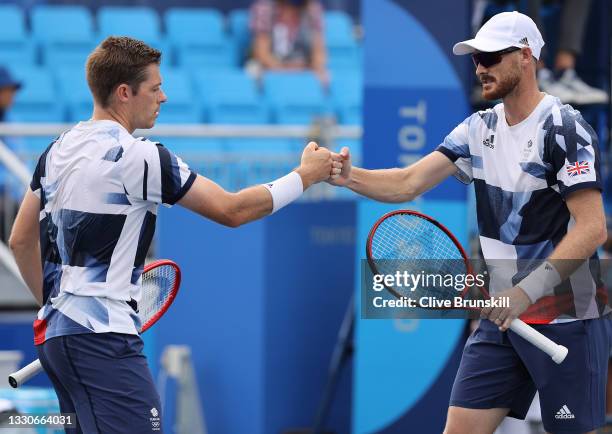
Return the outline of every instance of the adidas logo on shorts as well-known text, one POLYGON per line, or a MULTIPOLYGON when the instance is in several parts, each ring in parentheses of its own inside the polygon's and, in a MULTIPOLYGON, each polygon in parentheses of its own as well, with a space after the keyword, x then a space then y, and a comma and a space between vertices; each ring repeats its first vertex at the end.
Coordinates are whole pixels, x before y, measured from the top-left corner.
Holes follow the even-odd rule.
POLYGON ((557 419, 575 419, 575 415, 571 412, 567 406, 568 405, 563 405, 556 414, 555 417, 557 419))

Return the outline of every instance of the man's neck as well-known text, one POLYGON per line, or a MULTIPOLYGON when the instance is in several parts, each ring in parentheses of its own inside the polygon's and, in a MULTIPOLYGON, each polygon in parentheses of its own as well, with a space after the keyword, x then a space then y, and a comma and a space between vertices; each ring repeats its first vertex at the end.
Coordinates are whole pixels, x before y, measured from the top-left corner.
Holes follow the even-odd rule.
POLYGON ((135 130, 130 124, 126 117, 115 111, 109 108, 106 109, 98 106, 94 106, 94 112, 93 110, 92 120, 96 121, 99 120, 111 120, 116 122, 123 126, 131 135, 134 131, 135 130))
POLYGON ((534 82, 533 85, 521 87, 520 85, 518 86, 509 94, 503 99, 504 109, 506 121, 509 126, 515 125, 526 119, 534 110, 543 98, 544 98, 545 94, 539 91, 537 86, 534 82))

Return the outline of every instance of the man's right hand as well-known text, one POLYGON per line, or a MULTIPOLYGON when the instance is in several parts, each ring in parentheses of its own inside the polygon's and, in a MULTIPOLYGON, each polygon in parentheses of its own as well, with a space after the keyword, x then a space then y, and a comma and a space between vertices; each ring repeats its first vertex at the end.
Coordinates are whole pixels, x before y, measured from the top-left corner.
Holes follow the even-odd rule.
POLYGON ((313 184, 330 178, 330 174, 332 174, 333 162, 331 152, 327 149, 319 146, 314 142, 310 142, 305 148, 303 152, 300 165, 295 171, 301 176, 304 190, 313 184))
POLYGON ((338 156, 342 163, 342 167, 340 172, 338 176, 333 176, 327 181, 331 184, 337 186, 347 186, 350 181, 351 170, 352 166, 351 161, 350 152, 348 147, 343 147, 339 154, 333 154, 333 156, 338 156))

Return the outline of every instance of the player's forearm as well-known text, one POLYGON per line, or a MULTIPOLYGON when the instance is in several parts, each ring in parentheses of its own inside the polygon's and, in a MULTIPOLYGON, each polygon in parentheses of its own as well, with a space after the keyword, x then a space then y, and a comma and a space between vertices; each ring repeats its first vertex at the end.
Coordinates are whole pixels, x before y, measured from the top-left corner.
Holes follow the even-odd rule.
POLYGON ((598 246, 604 243, 605 225, 589 224, 583 221, 582 223, 577 223, 566 235, 547 260, 540 265, 516 285, 527 294, 533 304, 542 297, 552 293, 553 288, 560 284, 563 280, 569 277, 592 256, 598 246))
POLYGON ((42 289, 43 283, 42 268, 40 256, 40 245, 38 241, 34 243, 27 243, 11 242, 10 246, 23 279, 39 305, 42 305, 42 289))
POLYGON ((406 202, 414 199, 417 195, 409 182, 407 169, 393 168, 389 169, 369 170, 356 167, 351 168, 351 178, 347 187, 359 194, 378 201, 392 203, 397 203, 406 202))
POLYGON ((605 222, 601 221, 583 222, 577 222, 567 233, 554 250, 548 259, 559 273, 562 279, 569 277, 586 259, 590 258, 600 245, 604 243, 607 237, 607 232, 605 222))
POLYGON ((517 284, 529 297, 533 303, 545 295, 550 294, 554 287, 570 276, 591 257, 598 247, 605 241, 607 234, 601 194, 598 190, 592 189, 574 193, 569 196, 566 201, 570 213, 574 219, 574 223, 546 261, 540 265, 521 281, 517 284))
POLYGON ((230 194, 230 204, 227 212, 230 222, 229 226, 236 227, 241 225, 266 216, 276 211, 292 202, 301 196, 304 190, 314 183, 320 180, 316 178, 317 173, 312 171, 313 165, 302 166, 283 177, 264 185, 251 187, 234 194, 230 194))
POLYGON ((259 185, 244 189, 236 193, 230 193, 231 196, 229 205, 226 211, 226 218, 224 224, 231 227, 237 227, 250 222, 264 217, 270 214, 273 209, 273 202, 270 194, 265 187, 259 185))

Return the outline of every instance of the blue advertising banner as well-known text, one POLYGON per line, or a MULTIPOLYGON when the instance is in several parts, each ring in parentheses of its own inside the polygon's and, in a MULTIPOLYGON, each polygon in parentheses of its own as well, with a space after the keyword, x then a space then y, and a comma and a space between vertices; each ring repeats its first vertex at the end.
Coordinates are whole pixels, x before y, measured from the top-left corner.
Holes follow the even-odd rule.
MULTIPOLYGON (((363 0, 362 5, 365 33, 365 72, 363 161, 366 168, 402 167, 412 163, 435 149, 448 133, 468 116, 469 109, 463 86, 470 72, 464 60, 452 55, 452 44, 469 36, 468 1, 439 1, 434 9, 427 2, 378 0, 363 0)), ((443 430, 450 392, 466 334, 466 320, 366 320, 358 319, 356 327, 356 352, 354 370, 352 433, 438 433, 443 430)), ((450 229, 465 246, 467 242, 467 221, 466 188, 454 179, 449 179, 411 204, 385 205, 363 200, 358 205, 357 229, 356 290, 360 292, 359 277, 367 234, 374 222, 387 211, 402 208, 411 208, 433 216, 450 229)), ((356 316, 360 318, 360 308, 358 304, 356 316)))
MULTIPOLYGON (((350 300, 353 286, 353 262, 355 223, 355 203, 349 201, 292 204, 275 214, 235 229, 220 226, 182 208, 162 209, 158 219, 158 256, 172 259, 180 265, 182 272, 181 290, 171 308, 146 336, 154 336, 158 357, 167 345, 189 345, 208 432, 262 434, 285 432, 311 426, 326 382, 326 374, 341 322, 350 300)), ((350 382, 340 381, 335 394, 338 399, 326 422, 330 430, 343 433, 349 432, 350 408, 350 382)), ((177 408, 169 389, 161 391, 164 408, 177 408)), ((164 421, 168 432, 173 432, 174 421, 166 413, 164 421)))

